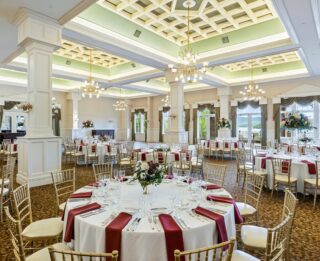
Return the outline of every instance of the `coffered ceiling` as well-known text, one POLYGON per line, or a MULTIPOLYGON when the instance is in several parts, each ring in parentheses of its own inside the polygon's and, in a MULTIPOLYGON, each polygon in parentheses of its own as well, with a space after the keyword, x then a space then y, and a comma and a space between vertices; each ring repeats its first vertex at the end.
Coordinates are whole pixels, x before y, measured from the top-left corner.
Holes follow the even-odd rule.
MULTIPOLYGON (((275 18, 276 14, 269 0, 198 0, 194 8, 192 8, 190 13, 191 19, 191 32, 190 37, 193 42, 205 39, 221 34, 236 30, 271 19, 275 18)), ((171 41, 180 45, 185 45, 187 38, 187 13, 182 0, 164 0, 160 1, 156 0, 100 0, 98 4, 111 11, 171 41)))

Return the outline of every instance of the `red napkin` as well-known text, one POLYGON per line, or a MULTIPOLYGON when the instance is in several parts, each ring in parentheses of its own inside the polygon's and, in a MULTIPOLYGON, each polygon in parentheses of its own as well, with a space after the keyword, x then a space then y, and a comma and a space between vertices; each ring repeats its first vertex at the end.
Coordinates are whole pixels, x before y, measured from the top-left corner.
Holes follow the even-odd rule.
POLYGON ((193 183, 192 182, 192 178, 191 177, 189 178, 182 181, 189 184, 193 183))
POLYGON ((64 241, 67 242, 71 242, 71 241, 74 237, 74 220, 76 215, 78 215, 94 210, 99 209, 101 206, 97 203, 93 203, 88 205, 87 205, 77 208, 70 210, 68 214, 67 222, 65 230, 64 241))
POLYGON ((110 153, 111 151, 111 146, 110 145, 106 145, 107 147, 107 152, 110 153))
POLYGON ((159 163, 163 163, 164 159, 163 153, 159 152, 158 153, 158 159, 159 163))
POLYGON ((282 161, 281 163, 282 173, 288 173, 289 171, 289 161, 282 161))
POLYGON ((84 143, 82 139, 80 143, 82 145, 84 145, 84 143))
POLYGON ((173 175, 165 175, 165 177, 163 178, 168 179, 173 179, 173 175))
POLYGON ((82 145, 80 145, 79 148, 79 152, 82 152, 82 145))
POLYGON ((229 143, 226 142, 225 144, 224 142, 225 148, 229 148, 229 143))
POLYGON ((82 192, 80 193, 74 193, 70 195, 70 198, 90 198, 92 196, 92 192, 82 192))
POLYGON ((209 195, 208 194, 207 199, 210 200, 220 202, 233 204, 234 206, 234 210, 235 220, 236 224, 240 224, 244 222, 244 218, 242 217, 234 199, 230 198, 225 198, 217 196, 209 195))
POLYGON ((96 145, 92 145, 91 150, 92 153, 95 153, 96 151, 96 145))
POLYGON ((215 142, 215 147, 218 148, 219 148, 219 142, 215 142))
POLYGON ((314 175, 318 172, 316 170, 316 166, 315 164, 311 162, 306 160, 302 160, 301 162, 305 163, 309 166, 308 167, 309 174, 314 175))
POLYGON ((14 144, 13 147, 13 151, 16 152, 17 150, 17 144, 14 144))
POLYGON ((237 149, 238 147, 238 145, 236 141, 234 144, 234 148, 237 149))
POLYGON ((320 151, 320 147, 318 146, 316 147, 318 151, 320 151))
MULTIPOLYGON (((118 260, 121 260, 120 256, 121 248, 121 237, 122 231, 132 218, 132 215, 122 212, 105 228, 105 251, 110 254, 113 250, 117 250, 119 253, 118 260)), ((106 261, 111 260, 111 258, 107 258, 106 261)))
POLYGON ((141 160, 144 161, 146 160, 146 153, 142 153, 141 156, 141 160))
MULTIPOLYGON (((222 243, 223 242, 228 241, 228 237, 226 228, 225 221, 223 216, 206 209, 201 207, 198 207, 193 210, 196 212, 196 213, 202 215, 215 221, 218 233, 218 243, 222 243)), ((228 246, 226 246, 224 250, 228 249, 228 246)))
POLYGON ((179 161, 179 157, 180 159, 179 154, 180 153, 174 153, 175 157, 175 161, 179 161))
POLYGON ((208 149, 210 145, 210 141, 207 141, 207 147, 208 149))
POLYGON ((202 185, 201 187, 207 190, 219 189, 223 187, 220 186, 215 184, 210 184, 206 185, 202 185))
MULTIPOLYGON (((159 214, 159 219, 161 223, 164 230, 166 243, 167 256, 167 260, 169 261, 173 261, 175 260, 174 255, 174 250, 179 249, 177 250, 184 251, 183 235, 182 231, 175 221, 170 215, 166 214, 159 214)), ((183 258, 180 260, 184 260, 184 256, 183 258)))
POLYGON ((264 157, 266 158, 262 158, 261 161, 261 167, 262 169, 266 169, 266 160, 268 159, 272 159, 272 157, 264 157))

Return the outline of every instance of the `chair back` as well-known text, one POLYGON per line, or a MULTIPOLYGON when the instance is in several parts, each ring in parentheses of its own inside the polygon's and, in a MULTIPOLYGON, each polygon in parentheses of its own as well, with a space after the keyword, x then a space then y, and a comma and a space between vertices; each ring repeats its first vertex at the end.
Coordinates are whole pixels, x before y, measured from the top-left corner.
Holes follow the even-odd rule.
POLYGON ((95 178, 95 182, 99 182, 102 179, 112 178, 113 176, 113 164, 111 163, 104 163, 102 164, 94 164, 92 165, 95 178))
POLYGON ((182 251, 176 250, 174 251, 175 261, 188 260, 193 260, 212 261, 210 260, 220 261, 224 260, 225 261, 231 261, 233 251, 235 242, 235 241, 234 237, 228 241, 209 247, 202 248, 186 251, 182 251), (227 253, 225 255, 224 252, 225 247, 228 247, 227 253))
POLYGON ((30 196, 29 185, 28 184, 24 184, 12 191, 12 194, 14 209, 17 219, 21 222, 21 226, 24 226, 29 224, 32 223, 32 218, 31 201, 30 196))
POLYGON ((8 207, 5 207, 4 209, 6 216, 8 226, 11 239, 11 241, 13 248, 14 257, 16 261, 25 261, 26 258, 25 255, 23 242, 21 234, 22 234, 22 230, 20 221, 13 218, 10 212, 8 207))
POLYGON ((269 228, 267 234, 267 244, 265 256, 265 261, 279 261, 283 260, 286 253, 286 250, 288 246, 289 234, 290 229, 292 221, 292 215, 290 214, 277 226, 273 228, 269 228))
POLYGON ((291 169, 291 159, 276 158, 272 158, 272 162, 273 178, 274 185, 275 183, 275 176, 278 175, 283 175, 287 177, 288 183, 288 184, 290 183, 291 169))
POLYGON ((213 183, 222 187, 224 186, 224 182, 226 173, 226 170, 227 166, 225 165, 209 163, 206 163, 204 167, 204 176, 206 181, 213 183))
POLYGON ((249 204, 255 207, 256 210, 258 211, 259 204, 265 177, 260 175, 258 175, 251 173, 247 173, 246 177, 245 188, 245 195, 244 199, 245 203, 249 204))
POLYGON ((58 208, 60 207, 58 206, 64 202, 66 202, 70 195, 71 194, 75 191, 75 168, 71 168, 73 169, 68 169, 64 170, 56 171, 51 172, 51 175, 54 187, 57 203, 58 208))
POLYGON ((99 261, 103 261, 107 260, 116 261, 118 260, 118 251, 115 250, 110 253, 91 253, 79 252, 68 250, 60 250, 56 249, 52 246, 51 246, 47 249, 49 250, 50 258, 51 261, 62 260, 67 260, 78 261, 87 260, 94 261, 92 260, 99 261))
POLYGON ((281 219, 282 220, 284 220, 287 216, 291 214, 293 219, 294 219, 296 211, 296 207, 298 202, 298 200, 292 192, 288 189, 286 189, 285 192, 285 194, 283 208, 281 219))
POLYGON ((316 163, 316 192, 314 193, 317 193, 317 190, 319 186, 319 182, 320 168, 320 160, 317 160, 316 163))

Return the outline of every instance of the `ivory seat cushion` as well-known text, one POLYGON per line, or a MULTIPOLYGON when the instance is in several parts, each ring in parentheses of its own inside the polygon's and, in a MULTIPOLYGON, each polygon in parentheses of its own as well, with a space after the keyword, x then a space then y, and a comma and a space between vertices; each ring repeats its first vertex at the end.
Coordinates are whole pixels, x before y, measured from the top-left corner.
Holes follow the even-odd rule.
POLYGON ((253 215, 256 211, 256 209, 252 206, 246 203, 242 202, 236 202, 236 204, 240 212, 240 215, 243 216, 253 215))
POLYGON ((36 238, 48 238, 57 236, 62 233, 63 227, 63 222, 62 222, 60 217, 54 217, 56 218, 51 218, 39 220, 31 223, 23 230, 22 235, 25 238, 31 238, 29 239, 36 238))
POLYGON ((305 182, 314 186, 316 186, 316 179, 304 179, 304 183, 305 182))
POLYGON ((265 249, 267 244, 267 235, 268 231, 266 228, 250 225, 243 225, 241 228, 241 239, 243 243, 247 246, 252 247, 263 249, 265 249))
POLYGON ((66 203, 65 201, 63 204, 62 202, 59 206, 59 209, 60 211, 64 211, 66 203))
POLYGON ((255 171, 252 170, 247 171, 250 173, 253 173, 257 175, 263 176, 267 175, 267 172, 263 170, 253 170, 255 171))
MULTIPOLYGON (((44 248, 34 253, 26 258, 26 261, 51 261, 49 253, 48 248, 44 248)), ((72 250, 65 244, 61 243, 57 243, 53 245, 53 249, 54 248, 58 250, 72 250)), ((62 257, 58 256, 60 257, 56 260, 58 261, 62 261, 62 257)), ((70 256, 69 258, 66 258, 66 260, 71 260, 70 256)))
MULTIPOLYGON (((288 183, 288 176, 284 175, 276 175, 275 178, 276 181, 283 183, 288 183)), ((290 183, 292 183, 297 182, 297 178, 296 177, 292 177, 291 175, 290 179, 290 183)))
MULTIPOLYGON (((9 189, 7 188, 3 188, 3 193, 2 191, 3 195, 3 196, 7 196, 9 193, 9 189)), ((1 193, 1 187, 0 189, 0 195, 1 193)))
POLYGON ((261 260, 249 254, 239 250, 234 250, 233 253, 231 260, 234 261, 259 261, 261 260))
POLYGON ((7 185, 8 185, 10 181, 10 180, 6 178, 5 180, 4 178, 4 182, 1 178, 0 180, 0 184, 1 186, 3 181, 4 183, 2 184, 7 185))

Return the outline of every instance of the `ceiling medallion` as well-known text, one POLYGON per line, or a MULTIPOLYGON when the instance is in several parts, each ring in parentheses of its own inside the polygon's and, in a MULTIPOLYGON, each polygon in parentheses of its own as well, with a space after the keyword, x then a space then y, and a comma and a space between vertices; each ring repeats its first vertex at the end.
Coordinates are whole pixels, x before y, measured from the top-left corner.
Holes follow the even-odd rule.
POLYGON ((92 76, 92 49, 90 49, 90 59, 89 63, 90 63, 89 69, 90 69, 89 77, 84 81, 84 85, 80 87, 80 91, 82 92, 82 96, 83 98, 87 97, 91 98, 94 97, 99 98, 102 91, 99 86, 98 82, 95 81, 92 76))
POLYGON ((198 55, 194 52, 190 46, 190 8, 194 7, 196 3, 194 0, 187 0, 183 2, 183 6, 187 9, 187 16, 188 20, 187 27, 187 45, 180 53, 178 59, 178 65, 170 64, 168 66, 169 68, 174 75, 175 81, 179 81, 183 83, 189 82, 187 83, 197 82, 198 80, 202 80, 207 68, 208 64, 204 63, 201 65, 197 65, 198 55))
POLYGON ((265 91, 259 87, 259 85, 254 82, 253 77, 253 67, 251 64, 251 80, 248 85, 244 87, 244 90, 242 90, 239 92, 242 96, 242 100, 247 101, 260 101, 265 93, 265 91))
POLYGON ((117 100, 115 104, 111 105, 113 106, 115 111, 124 111, 126 110, 128 106, 124 100, 121 100, 122 94, 122 90, 120 87, 120 100, 117 100))

